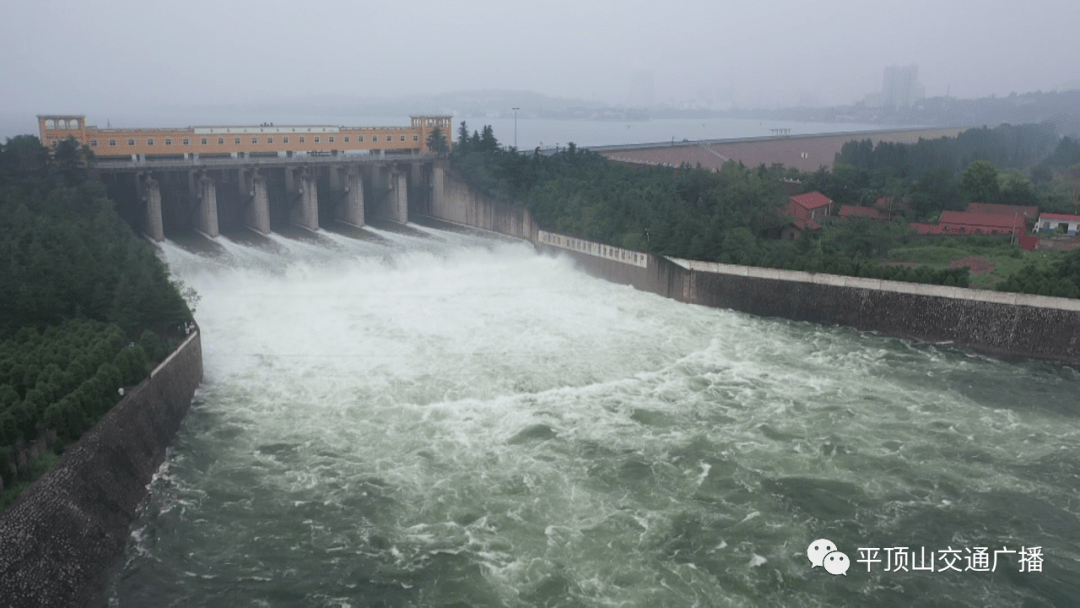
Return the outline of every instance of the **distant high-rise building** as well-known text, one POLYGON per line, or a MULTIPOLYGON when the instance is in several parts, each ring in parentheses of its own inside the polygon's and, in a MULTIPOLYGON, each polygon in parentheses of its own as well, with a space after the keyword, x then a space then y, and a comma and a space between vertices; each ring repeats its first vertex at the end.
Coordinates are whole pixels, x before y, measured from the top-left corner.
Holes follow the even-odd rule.
POLYGON ((654 78, 654 74, 652 70, 635 70, 631 72, 631 85, 628 103, 629 107, 644 108, 652 106, 655 99, 654 78))
POLYGON ((882 91, 882 105, 886 108, 907 108, 913 106, 916 101, 922 97, 922 88, 918 83, 918 66, 913 64, 908 66, 890 66, 885 68, 884 73, 882 91))

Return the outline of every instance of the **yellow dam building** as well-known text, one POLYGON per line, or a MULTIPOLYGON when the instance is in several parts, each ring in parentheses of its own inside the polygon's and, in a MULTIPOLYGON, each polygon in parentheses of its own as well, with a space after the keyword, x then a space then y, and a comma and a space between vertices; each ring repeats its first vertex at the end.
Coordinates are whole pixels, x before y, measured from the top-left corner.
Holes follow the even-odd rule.
POLYGON ((190 159, 223 157, 236 158, 267 156, 365 154, 427 154, 429 135, 438 127, 448 146, 452 145, 451 116, 411 116, 411 126, 352 127, 324 125, 280 126, 270 123, 254 126, 200 126, 181 128, 102 128, 87 125, 85 115, 38 115, 40 138, 43 144, 51 147, 70 137, 87 146, 101 159, 122 158, 138 161, 150 158, 166 157, 190 159))
POLYGON ((213 239, 223 231, 252 230, 264 235, 293 226, 312 231, 337 223, 360 228, 373 218, 407 225, 410 215, 426 215, 440 203, 446 159, 430 150, 429 139, 438 129, 449 151, 451 144, 451 115, 412 116, 410 126, 353 127, 326 125, 296 125, 198 126, 182 128, 103 128, 87 125, 84 114, 50 114, 38 116, 41 142, 50 148, 72 138, 96 155, 92 169, 103 182, 123 219, 153 241, 163 241, 167 235, 195 231, 213 239))

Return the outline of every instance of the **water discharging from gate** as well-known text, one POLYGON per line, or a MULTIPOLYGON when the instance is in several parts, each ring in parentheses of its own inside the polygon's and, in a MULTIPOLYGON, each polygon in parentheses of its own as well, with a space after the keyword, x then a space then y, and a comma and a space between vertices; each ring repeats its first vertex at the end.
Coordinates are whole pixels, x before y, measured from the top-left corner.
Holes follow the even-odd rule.
POLYGON ((206 376, 108 591, 112 606, 884 606, 947 605, 970 606, 1059 605, 1080 601, 1080 451, 1079 373, 1047 362, 1006 362, 899 340, 682 304, 584 276, 567 260, 540 256, 525 244, 421 228, 420 234, 380 233, 377 243, 324 233, 312 242, 273 236, 261 247, 222 240, 216 254, 196 253, 167 242, 164 254, 174 274, 199 291, 206 376), (852 561, 845 577, 811 566, 806 547, 821 537, 832 541, 852 561), (980 546, 993 553, 1041 546, 1042 572, 1021 572, 1020 553, 999 553, 995 572, 981 572, 980 546), (869 573, 859 548, 876 548, 869 573), (920 548, 936 572, 917 570, 920 548), (894 563, 901 553, 912 557, 904 571, 894 563))

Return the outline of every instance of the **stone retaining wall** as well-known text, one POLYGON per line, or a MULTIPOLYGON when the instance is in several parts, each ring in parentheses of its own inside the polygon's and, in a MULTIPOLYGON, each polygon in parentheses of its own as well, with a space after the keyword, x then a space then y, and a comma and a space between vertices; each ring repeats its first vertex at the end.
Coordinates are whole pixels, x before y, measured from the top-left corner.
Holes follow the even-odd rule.
POLYGON ((981 352, 1049 359, 1080 365, 1080 300, 1072 299, 781 270, 672 259, 688 271, 685 302, 826 325, 841 325, 894 336, 932 342, 947 342, 981 352))
POLYGON ((101 592, 108 570, 122 554, 152 478, 163 461, 168 446, 184 418, 203 373, 200 336, 197 330, 142 383, 133 389, 96 424, 63 454, 59 463, 25 491, 14 504, 0 514, 0 606, 68 607, 88 604, 101 592))

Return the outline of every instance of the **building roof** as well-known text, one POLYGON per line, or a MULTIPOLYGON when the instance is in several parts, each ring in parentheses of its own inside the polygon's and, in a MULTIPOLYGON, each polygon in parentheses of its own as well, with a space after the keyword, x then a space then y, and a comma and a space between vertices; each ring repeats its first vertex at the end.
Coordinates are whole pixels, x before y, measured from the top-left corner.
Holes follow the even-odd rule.
POLYGON ((801 230, 817 230, 821 229, 821 225, 813 219, 792 219, 791 224, 795 226, 801 230))
POLYGON ((815 191, 790 197, 790 200, 808 210, 822 207, 832 203, 833 201, 818 191, 815 191))
POLYGON ((937 224, 931 224, 911 222, 908 226, 920 234, 929 234, 933 235, 944 234, 944 227, 937 224))
POLYGON ((878 220, 887 220, 888 218, 875 208, 854 206, 850 205, 844 205, 840 210, 838 214, 841 217, 861 217, 878 220))
POLYGON ((1037 216, 1039 211, 1038 206, 1020 206, 973 202, 968 205, 967 211, 975 213, 1001 214, 1008 215, 1021 215, 1033 218, 1037 216))
POLYGON ((896 197, 883 197, 876 200, 873 204, 874 208, 884 211, 888 211, 890 207, 890 202, 893 209, 900 209, 905 210, 909 209, 908 199, 904 198, 899 198, 897 201, 896 197))
POLYGON ((1043 219, 1056 220, 1071 221, 1073 222, 1080 221, 1080 215, 1048 213, 1044 213, 1039 216, 1040 220, 1043 219))
POLYGON ((963 212, 951 211, 943 211, 939 219, 939 224, 962 226, 974 228, 987 228, 1003 230, 1011 230, 1015 228, 1023 228, 1025 224, 1025 218, 1021 216, 1008 215, 1004 214, 963 212))

